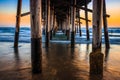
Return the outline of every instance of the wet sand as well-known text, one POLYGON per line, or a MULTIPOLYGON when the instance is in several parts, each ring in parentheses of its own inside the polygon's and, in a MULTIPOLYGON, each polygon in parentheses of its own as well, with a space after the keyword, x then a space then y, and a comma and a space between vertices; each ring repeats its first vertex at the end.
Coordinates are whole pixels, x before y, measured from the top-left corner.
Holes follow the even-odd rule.
POLYGON ((99 75, 91 76, 89 74, 89 55, 91 51, 91 44, 76 44, 74 49, 70 48, 70 44, 55 43, 51 43, 49 48, 47 50, 45 47, 43 42, 42 47, 42 73, 40 74, 32 74, 31 71, 31 52, 30 47, 31 49, 30 43, 21 43, 20 42, 18 51, 15 51, 13 47, 13 43, 11 42, 0 42, 0 80, 120 80, 120 45, 112 44, 110 50, 108 51, 105 50, 104 46, 102 46, 102 51, 104 55, 104 71, 103 76, 97 76, 99 75))

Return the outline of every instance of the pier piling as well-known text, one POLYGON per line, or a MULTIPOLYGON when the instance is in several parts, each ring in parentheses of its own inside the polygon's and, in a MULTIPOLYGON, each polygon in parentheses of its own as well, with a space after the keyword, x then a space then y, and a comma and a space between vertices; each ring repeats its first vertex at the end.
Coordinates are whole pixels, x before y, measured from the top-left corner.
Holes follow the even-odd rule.
POLYGON ((70 14, 67 14, 67 24, 66 22, 67 30, 66 29, 67 36, 67 40, 70 40, 70 14))
POLYGON ((71 8, 71 20, 72 26, 71 39, 71 47, 74 48, 75 40, 75 21, 76 13, 76 9, 75 4, 76 6, 76 0, 72 0, 73 6, 71 8))
POLYGON ((80 19, 80 9, 78 10, 79 18, 79 35, 82 36, 81 26, 80 19))
POLYGON ((105 44, 106 48, 109 49, 110 47, 109 39, 108 30, 107 22, 106 11, 106 4, 105 0, 103 0, 103 20, 104 32, 105 44))
POLYGON ((87 4, 87 0, 85 0, 85 17, 86 21, 85 19, 86 23, 86 34, 87 40, 90 40, 89 35, 89 29, 88 25, 89 27, 88 22, 88 17, 87 4))
POLYGON ((104 74, 103 73, 103 54, 101 52, 101 46, 102 38, 101 40, 102 36, 101 37, 102 33, 101 31, 102 29, 102 24, 101 26, 102 21, 103 11, 103 0, 93 0, 93 36, 92 49, 92 53, 90 53, 90 75, 97 75, 95 74, 100 75, 104 74))
POLYGON ((41 73, 42 71, 42 36, 41 25, 42 27, 41 22, 42 18, 41 14, 42 10, 41 12, 42 8, 41 10, 42 4, 42 0, 38 0, 34 1, 35 0, 30 0, 30 5, 31 19, 31 61, 32 69, 32 73, 41 73))
POLYGON ((49 47, 50 35, 50 0, 45 0, 46 2, 46 39, 45 46, 48 47, 49 47))
POLYGON ((17 9, 16 22, 15 37, 14 38, 14 48, 18 48, 19 35, 20 22, 21 16, 21 12, 22 4, 22 0, 18 0, 17 9))
POLYGON ((52 9, 53 7, 53 5, 50 11, 50 25, 51 23, 50 28, 50 40, 52 40, 53 34, 53 27, 54 21, 53 23, 54 17, 54 9, 52 9))

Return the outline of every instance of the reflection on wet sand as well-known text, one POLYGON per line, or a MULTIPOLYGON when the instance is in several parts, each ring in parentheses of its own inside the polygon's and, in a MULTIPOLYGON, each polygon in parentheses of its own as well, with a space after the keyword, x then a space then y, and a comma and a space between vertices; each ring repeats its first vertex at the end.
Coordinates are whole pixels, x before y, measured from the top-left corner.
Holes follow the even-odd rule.
POLYGON ((20 62, 19 49, 18 48, 14 48, 14 53, 15 65, 14 67, 17 69, 19 69, 21 63, 20 62))
MULTIPOLYGON (((88 74, 89 76, 89 80, 102 80, 103 78, 103 53, 100 51, 92 52, 90 55, 90 72, 87 71, 85 67, 84 69, 83 67, 88 66, 83 63, 78 55, 82 54, 81 53, 81 50, 79 50, 78 45, 76 48, 72 48, 68 47, 70 45, 54 44, 50 44, 52 45, 48 48, 44 48, 45 54, 44 52, 43 61, 46 62, 42 64, 44 65, 43 68, 43 73, 36 75, 34 75, 32 76, 33 80, 38 80, 38 76, 41 80, 42 79, 44 80, 49 79, 47 80, 52 79, 66 80, 67 79, 72 80, 77 79, 75 80, 81 79, 85 80, 88 79, 88 74)), ((86 53, 84 53, 85 55, 85 59, 87 59, 89 55, 89 44, 86 44, 86 53)))
POLYGON ((103 80, 103 75, 90 75, 89 80, 103 80))
POLYGON ((105 60, 104 58, 105 64, 104 69, 107 70, 107 68, 108 62, 107 64, 109 57, 109 53, 110 49, 105 49, 105 60))
POLYGON ((15 61, 19 61, 19 52, 18 48, 14 48, 14 49, 15 61))
POLYGON ((109 53, 110 49, 105 49, 105 62, 107 62, 109 57, 109 53))
MULTIPOLYGON (((31 62, 31 56, 30 47, 27 46, 27 52, 24 51, 25 49, 26 51, 26 46, 25 45, 21 45, 24 46, 20 48, 13 51, 13 48, 11 52, 13 52, 12 55, 5 55, 0 58, 0 61, 2 66, 0 66, 0 76, 3 76, 1 77, 0 78, 2 80, 14 80, 12 79, 23 80, 116 80, 114 79, 118 80, 120 79, 119 74, 116 78, 116 74, 110 74, 114 71, 110 70, 109 71, 109 65, 107 70, 107 72, 104 68, 103 74, 100 74, 103 69, 102 66, 100 69, 96 68, 101 66, 100 65, 102 65, 102 61, 100 61, 102 57, 97 56, 97 58, 91 57, 94 58, 92 61, 95 65, 96 66, 92 66, 98 71, 93 70, 92 72, 96 73, 94 75, 89 73, 89 69, 90 69, 88 62, 89 64, 89 59, 86 58, 89 58, 89 52, 91 52, 91 44, 78 44, 74 45, 76 46, 75 48, 71 48, 69 44, 67 44, 51 43, 49 48, 46 49, 44 46, 42 49, 42 63, 41 61, 42 69, 42 73, 38 74, 32 74, 31 62), (2 69, 4 68, 1 67, 6 67, 3 71, 2 69), (10 66, 9 70, 8 71, 8 66, 10 66), (24 50, 23 51, 23 48, 25 48, 24 50), (100 62, 101 64, 98 64, 100 62), (110 73, 108 72, 111 71, 110 73), (98 65, 96 65, 97 63, 98 65), (12 76, 9 76, 10 75, 12 76)), ((105 56, 107 62, 109 55, 109 60, 108 62, 111 60, 111 55, 107 54, 109 53, 109 49, 108 51, 106 50, 105 56)), ((109 63, 106 64, 110 65, 109 64, 109 63)), ((94 54, 97 55, 99 54, 94 54)), ((100 53, 99 55, 101 55, 100 53)))
POLYGON ((71 48, 71 59, 74 59, 74 55, 75 49, 73 48, 71 48))
POLYGON ((81 68, 85 66, 84 65, 82 61, 81 62, 78 56, 79 52, 79 50, 76 46, 76 48, 70 48, 69 45, 57 44, 52 44, 48 49, 47 52, 45 48, 42 50, 46 52, 44 52, 43 61, 44 62, 43 65, 44 65, 43 68, 42 78, 44 80, 69 80, 80 79, 84 79, 84 77, 87 78, 88 73, 89 72, 84 69, 81 68), (82 75, 85 74, 84 76, 82 75))
POLYGON ((88 60, 88 56, 90 51, 89 48, 89 44, 86 44, 86 54, 85 52, 86 56, 85 54, 85 59, 88 60))

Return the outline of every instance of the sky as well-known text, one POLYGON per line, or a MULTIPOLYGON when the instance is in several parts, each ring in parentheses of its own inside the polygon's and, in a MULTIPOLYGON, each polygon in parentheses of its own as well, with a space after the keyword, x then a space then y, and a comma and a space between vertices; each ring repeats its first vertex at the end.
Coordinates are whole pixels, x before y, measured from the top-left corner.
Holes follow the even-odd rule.
MULTIPOLYGON (((16 19, 16 12, 17 4, 17 0, 0 0, 0 27, 15 27, 16 19)), ((108 21, 108 26, 111 27, 120 27, 120 0, 106 0, 107 5, 106 3, 107 9, 107 14, 111 15, 109 16, 111 17, 107 19, 108 21)), ((27 27, 30 26, 30 16, 28 15, 29 16, 22 17, 21 20, 21 26, 27 27)), ((22 5, 22 13, 30 11, 29 8, 29 0, 23 0, 22 5)), ((92 20, 92 15, 93 14, 89 13, 89 19, 92 20)), ((82 24, 82 26, 85 26, 85 21, 81 20, 82 24)), ((85 17, 84 15, 84 11, 81 11, 81 16, 84 17, 85 17)), ((92 8, 92 3, 91 3, 88 5, 91 10, 92 8)), ((90 21, 89 26, 92 26, 92 22, 91 23, 90 21)))

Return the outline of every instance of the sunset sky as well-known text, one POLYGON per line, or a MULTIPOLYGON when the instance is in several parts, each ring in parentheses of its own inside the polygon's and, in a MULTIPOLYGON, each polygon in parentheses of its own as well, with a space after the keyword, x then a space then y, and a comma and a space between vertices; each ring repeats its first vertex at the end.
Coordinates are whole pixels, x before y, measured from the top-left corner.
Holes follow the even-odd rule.
MULTIPOLYGON (((7 27, 11 26, 14 27, 15 25, 16 19, 15 15, 16 16, 17 0, 0 0, 0 27, 7 27)), ((108 20, 108 26, 111 27, 120 27, 120 0, 106 0, 107 4, 106 3, 107 7, 107 14, 111 15, 110 19, 109 17, 108 20)), ((30 16, 24 16, 26 17, 22 17, 21 22, 21 26, 30 26, 30 16)), ((29 10, 29 0, 23 0, 22 9, 22 13, 30 11, 29 10)), ((89 19, 91 19, 92 15, 93 14, 89 13, 89 19)), ((81 13, 82 15, 80 16, 84 17, 84 11, 82 11, 81 13)), ((82 20, 82 24, 83 22, 82 26, 86 26, 84 24, 85 21, 82 20)), ((90 2, 89 7, 90 8, 92 9, 92 5, 90 2)), ((93 24, 89 23, 90 26, 93 24)))

